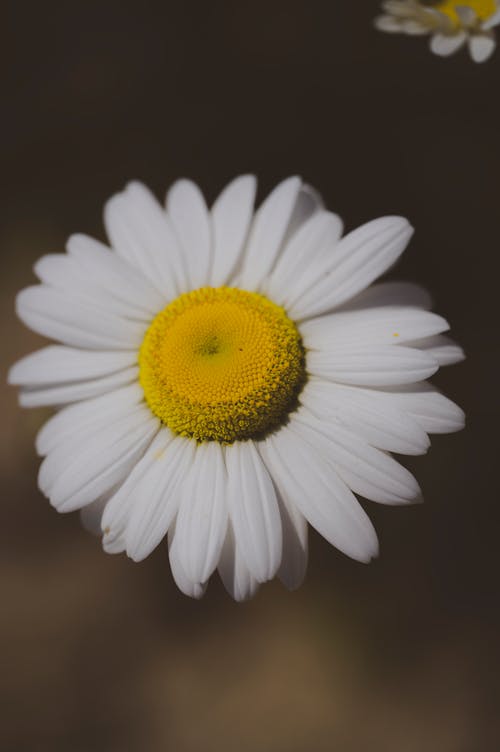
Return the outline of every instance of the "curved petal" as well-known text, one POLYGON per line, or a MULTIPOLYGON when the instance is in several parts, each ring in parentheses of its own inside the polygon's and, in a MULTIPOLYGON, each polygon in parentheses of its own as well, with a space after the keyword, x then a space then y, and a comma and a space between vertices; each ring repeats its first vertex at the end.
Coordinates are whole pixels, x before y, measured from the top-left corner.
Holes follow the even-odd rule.
POLYGON ((440 367, 455 364, 463 361, 466 357, 463 349, 447 336, 439 335, 426 337, 425 339, 414 340, 408 343, 412 347, 418 348, 435 359, 438 363, 440 367))
POLYGON ((491 57, 496 47, 496 41, 492 32, 487 33, 473 33, 468 39, 469 50, 472 60, 477 63, 480 63, 484 62, 491 57))
POLYGON ((336 348, 334 352, 310 351, 307 355, 307 369, 310 374, 329 380, 346 384, 353 384, 361 386, 386 386, 416 382, 427 378, 438 370, 439 365, 434 357, 420 350, 402 346, 384 345, 376 345, 357 348, 344 346, 336 348))
POLYGON ((196 289, 208 284, 210 279, 212 244, 212 231, 209 212, 202 194, 197 185, 191 181, 183 179, 173 184, 167 195, 167 212, 183 252, 187 274, 188 289, 196 289))
POLYGON ((229 523, 219 562, 218 569, 221 579, 228 593, 238 602, 248 600, 255 595, 259 587, 258 581, 253 577, 245 563, 242 556, 235 543, 234 534, 231 523, 229 523))
POLYGON ((197 447, 195 461, 189 469, 180 489, 180 504, 176 522, 176 535, 180 560, 188 578, 195 582, 206 582, 216 568, 227 529, 228 514, 226 498, 227 488, 227 477, 222 446, 217 442, 204 442, 197 447))
POLYGON ((16 299, 16 311, 21 321, 38 333, 68 345, 81 348, 119 350, 137 349, 141 343, 146 329, 145 324, 131 321, 124 318, 95 309, 92 305, 74 299, 71 294, 42 285, 27 287, 19 293, 16 299))
POLYGON ((396 405, 399 409, 403 410, 422 426, 427 433, 448 433, 462 430, 465 424, 465 414, 461 408, 441 393, 436 387, 429 383, 424 382, 417 384, 411 384, 406 387, 388 388, 384 390, 374 390, 380 400, 386 399, 388 403, 396 405))
POLYGON ((169 552, 169 558, 172 574, 177 586, 186 595, 198 599, 202 597, 206 589, 206 583, 198 583, 191 580, 186 573, 183 566, 180 555, 179 548, 175 533, 175 525, 172 525, 168 532, 169 552))
POLYGON ((259 447, 275 483, 282 497, 299 510, 313 527, 327 540, 345 554, 359 561, 368 562, 378 553, 378 545, 376 533, 370 520, 351 491, 340 478, 334 466, 314 447, 304 439, 301 425, 297 430, 292 421, 276 434, 268 437, 259 447))
POLYGON ((252 441, 238 442, 226 447, 226 464, 228 475, 228 508, 234 531, 236 542, 251 573, 260 583, 273 578, 280 564, 282 551, 282 532, 280 516, 275 492, 271 479, 252 441))
POLYGON ((211 272, 211 285, 215 287, 227 284, 240 263, 252 218, 257 182, 254 175, 243 175, 232 181, 222 192, 216 200, 211 211, 211 215, 214 243, 214 254, 211 272))
POLYGON ((337 310, 341 312, 388 306, 397 306, 414 307, 429 310, 432 306, 432 301, 429 292, 420 286, 412 283, 404 282, 389 281, 373 284, 341 306, 337 310))
POLYGON ((467 33, 463 31, 459 31, 452 34, 437 33, 432 36, 430 42, 430 48, 433 53, 439 56, 446 57, 458 51, 464 44, 467 38, 467 33))
POLYGON ((358 294, 395 263, 409 242, 413 229, 406 219, 399 217, 383 217, 367 223, 342 238, 325 261, 316 266, 314 280, 308 280, 300 294, 290 301, 289 314, 295 320, 305 319, 331 310, 358 294))
POLYGON ((8 383, 26 386, 39 386, 49 384, 58 384, 69 381, 81 381, 105 376, 135 365, 137 361, 137 355, 132 351, 92 351, 55 345, 51 345, 28 355, 17 362, 10 370, 8 376, 8 383))
POLYGON ((134 366, 99 378, 59 385, 52 385, 30 388, 21 388, 19 395, 19 404, 23 407, 28 408, 44 406, 61 406, 73 402, 84 400, 105 394, 138 381, 138 367, 134 366))

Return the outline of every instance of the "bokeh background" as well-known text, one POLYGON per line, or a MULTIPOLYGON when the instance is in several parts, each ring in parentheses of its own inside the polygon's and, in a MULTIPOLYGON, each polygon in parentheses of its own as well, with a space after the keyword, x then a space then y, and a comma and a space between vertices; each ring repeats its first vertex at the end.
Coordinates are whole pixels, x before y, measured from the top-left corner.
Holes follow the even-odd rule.
POLYGON ((386 212, 407 215, 418 231, 392 278, 412 279, 432 289, 437 310, 449 319, 468 356, 466 363, 441 372, 435 381, 468 412, 468 427, 463 433, 435 438, 428 456, 404 460, 422 483, 426 505, 399 509, 365 504, 380 534, 381 558, 368 567, 348 560, 312 533, 309 575, 299 592, 287 593, 278 582, 266 586, 252 603, 234 605, 215 577, 203 601, 191 601, 175 590, 164 545, 142 564, 103 554, 98 541, 80 528, 78 515, 58 516, 37 490, 33 438, 49 411, 20 411, 14 389, 1 385, 1 530, 2 646, 0 748, 7 751, 70 752, 106 751, 243 752, 493 752, 500 748, 497 712, 498 636, 498 349, 497 341, 500 138, 499 53, 486 65, 474 65, 464 52, 445 61, 430 55, 425 39, 384 35, 371 28, 379 3, 347 0, 267 2, 133 2, 129 0, 37 3, 6 3, 2 73, 1 285, 2 383, 9 364, 43 343, 14 318, 15 291, 33 282, 32 264, 41 254, 63 250, 67 235, 78 230, 103 238, 101 214, 104 201, 132 178, 142 179, 161 196, 171 182, 182 175, 198 180, 210 202, 233 175, 249 170, 259 174, 261 198, 282 177, 296 172, 317 187, 350 228, 386 212))

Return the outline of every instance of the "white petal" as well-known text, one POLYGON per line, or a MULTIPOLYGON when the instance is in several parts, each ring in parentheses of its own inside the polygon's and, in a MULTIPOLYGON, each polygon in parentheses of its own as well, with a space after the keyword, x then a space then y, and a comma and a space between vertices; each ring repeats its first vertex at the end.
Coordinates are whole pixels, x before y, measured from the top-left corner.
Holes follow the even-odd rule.
POLYGON ((436 372, 439 366, 435 358, 425 352, 407 347, 388 345, 377 345, 357 348, 344 346, 330 352, 310 351, 307 355, 307 369, 309 373, 332 381, 363 386, 386 386, 416 382, 424 379, 436 372))
POLYGON ((23 407, 28 408, 52 405, 59 406, 72 402, 89 399, 112 391, 138 381, 139 368, 135 366, 99 378, 59 385, 49 385, 45 387, 24 388, 19 391, 19 404, 23 407))
POLYGON ((86 530, 94 535, 99 536, 101 535, 101 521, 104 509, 109 498, 109 495, 105 495, 80 510, 80 518, 83 526, 86 530))
POLYGON ((142 408, 111 425, 90 440, 76 447, 70 455, 66 447, 59 446, 43 461, 40 472, 44 467, 48 481, 43 483, 48 493, 51 504, 61 512, 69 512, 86 505, 124 479, 144 452, 158 430, 159 423, 151 414, 147 408, 142 408))
POLYGON ((413 232, 411 225, 403 217, 384 217, 369 222, 342 238, 324 263, 318 264, 313 282, 308 280, 306 288, 289 306, 289 314, 295 321, 330 311, 356 295, 394 264, 405 248, 413 232))
POLYGON ((103 244, 87 236, 80 234, 70 236, 66 246, 68 254, 77 261, 80 269, 87 277, 91 277, 95 285, 106 292, 109 297, 117 301, 127 308, 129 317, 149 320, 165 306, 165 297, 143 274, 139 269, 133 267, 103 244))
POLYGON ((211 210, 214 244, 214 255, 211 273, 211 285, 215 287, 226 284, 239 265, 251 222, 257 184, 254 175, 244 175, 235 179, 224 189, 215 202, 211 210))
POLYGON ((318 191, 308 184, 302 183, 294 205, 292 211, 282 243, 283 247, 289 243, 292 238, 301 227, 306 222, 311 218, 319 211, 324 209, 324 203, 318 191))
POLYGON ((48 420, 39 431, 36 440, 36 448, 38 453, 43 456, 47 454, 59 444, 72 441, 82 435, 87 429, 98 430, 114 417, 120 417, 128 412, 143 400, 143 391, 139 384, 133 384, 112 391, 106 394, 71 405, 62 409, 48 420))
POLYGON ((183 179, 173 184, 167 195, 167 211, 183 251, 186 266, 189 289, 196 289, 208 284, 210 278, 211 260, 212 231, 209 212, 202 194, 197 185, 191 181, 183 179))
POLYGON ((218 567, 219 574, 226 589, 233 598, 237 601, 244 601, 249 599, 254 596, 258 589, 259 585, 258 581, 253 577, 245 563, 240 551, 236 547, 232 527, 229 523, 218 567))
POLYGON ((482 27, 483 30, 488 30, 499 24, 500 24, 500 8, 490 16, 487 20, 483 22, 482 27))
POLYGON ((402 29, 401 21, 397 18, 391 15, 380 15, 374 19, 374 24, 377 29, 384 32, 393 33, 400 33, 402 29))
POLYGON ((308 527, 306 519, 294 504, 277 492, 277 497, 280 511, 283 534, 283 545, 282 558, 278 574, 279 578, 289 590, 295 590, 302 584, 307 570, 308 554, 308 527))
POLYGON ((228 474, 228 508, 234 531, 237 546, 241 551, 247 565, 254 577, 260 582, 272 579, 280 565, 282 550, 282 532, 280 516, 274 488, 270 477, 252 441, 234 443, 226 448, 226 463, 228 474))
POLYGON ((104 550, 109 553, 118 553, 126 550, 125 534, 133 508, 143 503, 144 498, 143 494, 147 492, 148 477, 153 468, 158 467, 158 461, 163 457, 166 450, 173 440, 174 436, 167 428, 162 426, 140 460, 136 464, 124 482, 111 497, 106 507, 102 518, 103 544, 104 550))
POLYGON ((443 318, 431 312, 407 307, 385 306, 383 307, 347 312, 337 312, 329 315, 311 319, 302 323, 300 329, 305 347, 309 349, 335 351, 338 347, 349 346, 358 346, 365 343, 373 345, 384 344, 396 344, 436 335, 449 329, 449 323, 443 318))
POLYGON ((342 221, 337 215, 324 211, 318 211, 307 221, 302 225, 285 246, 270 277, 262 287, 277 304, 288 306, 289 301, 298 295, 303 288, 304 279, 310 272, 311 267, 332 250, 340 238, 342 231, 342 221))
POLYGON ((430 48, 433 53, 439 56, 448 56, 454 53, 463 46, 467 38, 467 34, 463 30, 452 34, 447 34, 437 33, 432 36, 430 42, 430 48))
POLYGON ((297 508, 317 531, 333 545, 350 557, 368 563, 378 552, 377 538, 372 523, 352 493, 341 479, 332 464, 310 444, 303 437, 302 427, 293 427, 293 418, 289 424, 281 429, 278 433, 267 438, 259 447, 279 492, 289 503, 297 508))
POLYGON ((9 371, 8 380, 10 384, 32 386, 36 385, 55 384, 68 381, 81 381, 85 379, 91 379, 111 374, 134 365, 137 361, 137 355, 132 351, 93 351, 76 349, 62 346, 52 345, 32 353, 18 361, 9 371))
POLYGON ((16 300, 16 308, 18 316, 25 324, 38 333, 71 346, 92 349, 107 349, 114 350, 135 349, 140 345, 146 329, 145 324, 135 322, 97 310, 93 306, 74 299, 70 294, 41 285, 26 288, 19 293, 16 300))
POLYGON ((438 362, 439 366, 445 366, 454 364, 465 360, 465 354, 463 349, 447 336, 439 335, 423 339, 415 340, 408 344, 412 347, 416 347, 434 358, 438 362))
POLYGON ((478 18, 476 12, 472 8, 465 5, 455 5, 455 11, 458 16, 460 21, 463 26, 469 26, 474 24, 478 18))
POLYGON ((491 32, 482 34, 475 33, 470 36, 468 41, 470 54, 473 61, 477 63, 485 62, 493 53, 496 47, 496 40, 491 32))
POLYGON ((373 284, 338 308, 337 311, 352 310, 358 310, 377 307, 388 306, 404 306, 420 308, 427 310, 431 308, 432 304, 431 297, 427 290, 415 284, 406 282, 394 282, 390 281, 373 284))
POLYGON ((287 231, 300 190, 301 182, 298 177, 291 177, 279 184, 266 199, 256 213, 251 229, 241 273, 241 283, 247 289, 252 290, 257 289, 267 276, 272 268, 277 258, 287 231))
POLYGON ((374 390, 364 389, 310 379, 300 395, 300 402, 319 418, 331 424, 346 428, 371 445, 384 450, 403 454, 418 455, 425 453, 429 447, 429 440, 426 433, 419 423, 390 401, 388 395, 374 390))
POLYGON ((319 452, 324 454, 334 465, 343 481, 355 492, 371 500, 385 504, 402 504, 414 501, 420 497, 420 489, 414 477, 388 454, 370 446, 353 434, 337 425, 317 418, 302 408, 294 415, 295 421, 306 440, 319 452))
POLYGON ((395 389, 380 390, 380 395, 406 412, 421 425, 423 429, 429 433, 447 433, 461 430, 465 424, 465 416, 461 408, 439 392, 437 388, 426 382, 419 384, 412 384, 406 387, 399 387, 395 389))
POLYGON ((227 488, 227 475, 222 447, 216 442, 204 442, 197 447, 195 460, 189 469, 180 489, 180 505, 176 521, 176 535, 179 554, 183 568, 189 579, 195 582, 206 582, 216 567, 226 534, 228 515, 226 498, 227 488))
POLYGON ((195 442, 176 436, 157 458, 155 463, 150 467, 136 488, 136 501, 128 522, 125 537, 127 554, 136 561, 142 560, 152 552, 164 537, 178 511, 181 485, 192 463, 196 461, 195 450, 195 442))
POLYGON ((193 582, 187 575, 183 567, 179 551, 179 547, 175 533, 175 527, 173 524, 169 531, 168 537, 169 547, 169 559, 173 577, 178 587, 185 595, 198 599, 202 597, 206 588, 206 583, 201 583, 193 582))

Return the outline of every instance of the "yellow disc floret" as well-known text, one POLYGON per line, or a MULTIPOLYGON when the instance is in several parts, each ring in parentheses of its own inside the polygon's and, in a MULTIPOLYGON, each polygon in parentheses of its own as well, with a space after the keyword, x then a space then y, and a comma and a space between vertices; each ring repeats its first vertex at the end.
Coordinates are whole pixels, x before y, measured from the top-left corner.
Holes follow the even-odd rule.
POLYGON ((262 295, 228 287, 206 287, 181 295, 156 316, 146 333, 139 355, 140 379, 147 403, 154 414, 175 433, 201 441, 214 440, 225 443, 261 436, 283 422, 296 403, 298 394, 305 381, 304 353, 299 332, 284 310, 262 295))
POLYGON ((475 12, 478 19, 481 21, 488 19, 497 9, 497 5, 496 0, 442 0, 433 4, 435 9, 446 15, 456 26, 460 26, 460 18, 456 10, 457 7, 465 7, 469 8, 475 12))

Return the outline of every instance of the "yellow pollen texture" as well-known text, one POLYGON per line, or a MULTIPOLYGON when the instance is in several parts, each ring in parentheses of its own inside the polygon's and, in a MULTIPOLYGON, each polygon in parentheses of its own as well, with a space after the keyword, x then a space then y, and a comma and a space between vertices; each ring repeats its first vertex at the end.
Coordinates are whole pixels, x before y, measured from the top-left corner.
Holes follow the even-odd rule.
POLYGON ((139 355, 140 379, 147 403, 154 414, 175 433, 201 441, 212 440, 227 443, 261 436, 283 422, 296 403, 298 395, 305 381, 305 358, 299 331, 284 310, 261 295, 227 287, 205 287, 179 296, 156 316, 146 333, 139 355))
POLYGON ((460 19, 456 11, 457 6, 468 7, 474 11, 479 19, 483 21, 490 17, 497 9, 497 5, 496 0, 443 0, 434 4, 435 9, 448 16, 453 23, 458 26, 460 25, 460 19))

